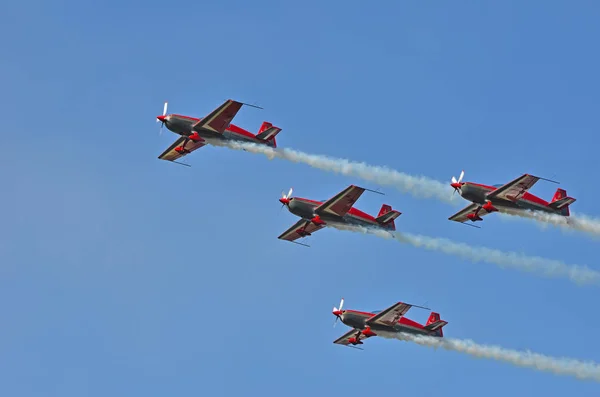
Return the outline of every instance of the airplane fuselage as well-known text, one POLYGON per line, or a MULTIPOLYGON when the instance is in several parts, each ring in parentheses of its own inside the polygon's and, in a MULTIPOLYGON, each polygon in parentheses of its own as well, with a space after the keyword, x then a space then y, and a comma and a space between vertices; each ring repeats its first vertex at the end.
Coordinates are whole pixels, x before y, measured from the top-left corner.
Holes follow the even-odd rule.
MULTIPOLYGON (((378 324, 369 325, 370 330, 380 334, 385 333, 389 334, 406 333, 421 335, 436 336, 440 336, 434 331, 426 330, 422 325, 405 317, 401 317, 398 322, 391 326, 389 326, 378 324)), ((355 329, 362 330, 367 329, 366 321, 376 314, 349 310, 345 310, 343 314, 340 315, 340 320, 346 325, 355 329)))
MULTIPOLYGON (((344 216, 339 216, 331 214, 319 214, 319 218, 327 224, 336 225, 336 224, 343 225, 370 227, 377 227, 386 228, 385 226, 377 222, 374 217, 355 208, 351 208, 344 216)), ((315 214, 315 210, 322 202, 299 198, 292 198, 287 206, 289 211, 293 214, 304 219, 309 220, 313 219, 318 214, 315 214)))
MULTIPOLYGON (((197 131, 199 135, 210 143, 210 140, 219 140, 224 141, 229 140, 233 140, 263 144, 273 147, 274 146, 273 141, 265 141, 257 139, 254 134, 239 127, 231 123, 223 133, 214 132, 209 130, 201 129, 197 131)), ((182 136, 189 136, 195 131, 192 131, 193 125, 197 123, 200 119, 186 116, 171 114, 166 117, 164 122, 166 127, 171 131, 182 136)))
POLYGON ((526 192, 522 197, 515 202, 509 200, 492 198, 488 200, 487 195, 496 189, 494 187, 467 182, 460 187, 459 192, 463 198, 473 203, 483 205, 488 201, 501 212, 510 213, 516 213, 528 210, 537 211, 541 211, 561 215, 560 210, 556 210, 548 206, 548 202, 536 196, 526 192))

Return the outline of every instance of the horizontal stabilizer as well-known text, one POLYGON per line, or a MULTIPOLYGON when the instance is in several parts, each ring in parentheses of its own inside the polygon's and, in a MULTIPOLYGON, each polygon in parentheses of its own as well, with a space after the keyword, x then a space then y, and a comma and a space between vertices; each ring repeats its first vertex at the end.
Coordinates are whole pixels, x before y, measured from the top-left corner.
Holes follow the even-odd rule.
POLYGON ((394 220, 402 214, 399 211, 393 210, 391 206, 386 204, 383 204, 376 218, 375 219, 377 223, 387 229, 392 230, 396 230, 395 224, 394 220))
POLYGON ((282 129, 278 127, 272 126, 272 124, 267 122, 264 122, 256 137, 258 139, 266 141, 274 138, 282 129))
POLYGON ((448 324, 448 322, 443 320, 439 320, 425 326, 424 328, 427 330, 432 331, 434 331, 441 328, 447 324, 448 324))
POLYGON ((565 197, 555 201, 551 202, 548 207, 559 210, 571 204, 577 200, 571 197, 565 197))
POLYGON ((390 211, 385 213, 381 215, 376 218, 376 221, 381 224, 386 224, 400 216, 402 214, 398 211, 394 210, 390 210, 390 211))

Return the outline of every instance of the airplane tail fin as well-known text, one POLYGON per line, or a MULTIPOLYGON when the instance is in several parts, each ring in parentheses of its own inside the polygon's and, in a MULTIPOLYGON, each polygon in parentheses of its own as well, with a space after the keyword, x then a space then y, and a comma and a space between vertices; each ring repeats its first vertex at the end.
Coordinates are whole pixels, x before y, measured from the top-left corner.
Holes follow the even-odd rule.
POLYGON ((262 124, 256 136, 257 139, 271 143, 271 146, 277 147, 276 140, 276 136, 282 129, 274 126, 270 123, 265 121, 262 124))
POLYGON ((439 313, 432 312, 429 317, 427 322, 424 328, 429 331, 433 331, 435 336, 443 337, 443 332, 442 328, 449 322, 441 320, 439 313))
POLYGON ((562 216, 570 216, 569 205, 577 200, 573 198, 568 196, 566 190, 558 188, 554 195, 549 207, 561 211, 562 216))
POLYGON ((383 204, 375 220, 381 225, 392 230, 396 230, 394 220, 402 214, 399 211, 393 210, 391 206, 386 204, 383 204))

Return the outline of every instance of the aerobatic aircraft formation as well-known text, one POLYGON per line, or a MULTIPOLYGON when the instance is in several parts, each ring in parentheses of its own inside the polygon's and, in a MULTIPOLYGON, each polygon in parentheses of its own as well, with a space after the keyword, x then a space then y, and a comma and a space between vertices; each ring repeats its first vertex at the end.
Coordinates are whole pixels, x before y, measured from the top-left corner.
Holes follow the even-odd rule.
MULTIPOLYGON (((566 217, 570 215, 569 206, 577 200, 568 196, 565 190, 559 188, 549 202, 528 192, 539 180, 553 181, 528 174, 523 175, 505 184, 489 185, 463 181, 464 170, 457 179, 453 176, 449 186, 470 204, 447 219, 477 227, 471 223, 483 220, 483 216, 493 212, 499 212, 516 214, 531 211, 539 211, 566 217)), ((229 99, 203 118, 198 118, 176 114, 167 114, 167 105, 165 101, 163 113, 156 118, 162 125, 180 137, 160 155, 159 159, 177 163, 179 159, 202 147, 215 142, 235 141, 277 147, 276 137, 282 130, 266 120, 255 134, 231 123, 242 106, 247 104, 229 99)), ((280 235, 279 239, 307 246, 297 240, 303 239, 328 226, 363 226, 391 232, 396 230, 395 220, 402 214, 387 204, 383 204, 377 216, 370 215, 354 207, 355 203, 367 188, 351 185, 329 199, 322 201, 292 196, 292 188, 278 200, 294 215, 300 219, 280 235)), ((339 308, 334 307, 335 324, 339 320, 351 329, 333 343, 351 347, 363 344, 363 340, 374 336, 393 337, 400 333, 421 335, 443 338, 442 328, 449 323, 441 319, 438 313, 432 312, 424 325, 404 317, 408 310, 413 307, 425 308, 407 303, 399 302, 381 311, 370 312, 342 309, 344 300, 342 298, 339 308)))

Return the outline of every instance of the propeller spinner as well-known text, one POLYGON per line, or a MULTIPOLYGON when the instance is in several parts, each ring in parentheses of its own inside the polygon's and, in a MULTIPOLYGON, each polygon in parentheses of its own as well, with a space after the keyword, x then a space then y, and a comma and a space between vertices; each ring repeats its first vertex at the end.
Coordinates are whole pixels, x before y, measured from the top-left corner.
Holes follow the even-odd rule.
POLYGON ((164 105, 163 112, 161 116, 157 116, 157 122, 161 122, 161 126, 159 131, 159 135, 163 134, 162 133, 162 130, 164 125, 167 112, 168 102, 165 102, 164 105))
POLYGON ((454 189, 453 196, 454 194, 454 193, 460 189, 462 185, 462 183, 461 183, 464 176, 464 170, 462 170, 458 180, 453 176, 451 180, 451 185, 454 189))
POLYGON ((339 308, 338 308, 334 306, 333 309, 332 313, 336 316, 336 320, 334 322, 334 328, 337 323, 338 319, 341 319, 341 315, 343 315, 343 311, 342 309, 344 301, 344 298, 342 298, 340 302, 339 308))
POLYGON ((287 194, 287 196, 282 190, 282 198, 278 200, 282 203, 282 207, 280 208, 283 208, 283 206, 288 205, 291 200, 291 196, 293 191, 293 188, 290 188, 287 194))

